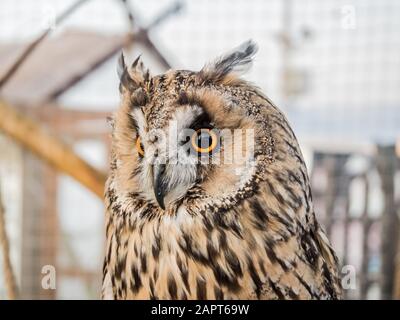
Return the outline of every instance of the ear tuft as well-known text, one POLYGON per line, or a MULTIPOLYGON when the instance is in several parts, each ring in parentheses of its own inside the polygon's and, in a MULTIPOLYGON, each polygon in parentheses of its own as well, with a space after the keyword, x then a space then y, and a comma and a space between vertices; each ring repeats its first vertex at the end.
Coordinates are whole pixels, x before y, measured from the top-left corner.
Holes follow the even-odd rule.
POLYGON ((131 77, 126 66, 124 56, 122 52, 118 60, 118 64, 117 71, 120 81, 120 90, 121 94, 124 88, 129 91, 134 91, 138 86, 138 85, 131 77))
POLYGON ((148 69, 146 69, 140 59, 141 55, 136 58, 132 64, 129 71, 126 65, 123 53, 122 52, 118 60, 118 65, 117 69, 118 75, 120 79, 120 92, 122 93, 123 89, 124 89, 132 93, 137 89, 145 86, 145 82, 148 82, 150 78, 150 74, 148 69))
POLYGON ((211 81, 218 82, 222 81, 224 77, 231 73, 241 74, 249 69, 252 63, 252 61, 258 49, 257 45, 253 40, 248 40, 230 52, 222 56, 213 62, 208 64, 201 70, 199 74, 203 81, 211 81))
POLYGON ((140 60, 141 56, 141 54, 139 54, 139 55, 134 61, 131 66, 131 69, 135 70, 140 60))

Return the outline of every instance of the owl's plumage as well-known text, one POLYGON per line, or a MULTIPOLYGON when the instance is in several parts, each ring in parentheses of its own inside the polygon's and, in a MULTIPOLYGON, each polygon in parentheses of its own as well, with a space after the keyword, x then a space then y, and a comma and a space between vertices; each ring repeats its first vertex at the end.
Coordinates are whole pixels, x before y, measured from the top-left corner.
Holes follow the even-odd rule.
POLYGON ((230 53, 207 65, 199 72, 172 70, 162 75, 152 77, 138 58, 128 70, 122 58, 120 62, 121 93, 122 102, 113 119, 112 150, 110 175, 106 185, 106 252, 104 264, 103 299, 338 299, 341 295, 336 256, 315 217, 309 180, 298 142, 285 117, 273 103, 253 85, 239 78, 238 72, 248 67, 256 51, 255 43, 248 41, 230 53), (207 154, 210 163, 198 163, 199 156, 181 149, 187 140, 180 140, 180 132, 187 128, 195 130, 203 127, 229 130, 246 129, 254 134, 254 148, 247 154, 248 144, 241 142, 246 157, 237 161, 227 161, 226 154, 237 155, 234 138, 223 139, 212 154, 207 154), (167 151, 165 141, 157 136, 171 137, 171 122, 177 127, 178 134, 171 153, 167 151), (173 160, 184 159, 185 163, 173 160))

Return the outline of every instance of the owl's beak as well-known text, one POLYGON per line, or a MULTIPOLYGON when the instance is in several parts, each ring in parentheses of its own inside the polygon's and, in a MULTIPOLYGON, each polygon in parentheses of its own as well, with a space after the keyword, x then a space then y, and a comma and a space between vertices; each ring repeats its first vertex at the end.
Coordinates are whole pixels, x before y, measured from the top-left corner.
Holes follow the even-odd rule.
POLYGON ((164 175, 165 171, 165 164, 155 164, 153 167, 153 186, 155 197, 157 201, 157 202, 162 209, 165 210, 164 198, 167 191, 167 183, 166 183, 164 175))

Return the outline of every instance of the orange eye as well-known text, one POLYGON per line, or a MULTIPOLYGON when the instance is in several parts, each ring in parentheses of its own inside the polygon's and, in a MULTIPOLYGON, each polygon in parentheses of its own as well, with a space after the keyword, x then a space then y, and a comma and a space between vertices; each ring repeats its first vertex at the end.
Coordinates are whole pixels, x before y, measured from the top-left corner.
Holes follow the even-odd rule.
POLYGON ((209 129, 199 129, 193 134, 191 138, 191 142, 192 146, 196 152, 203 153, 209 153, 213 151, 216 147, 218 144, 218 139, 217 134, 213 131, 209 129))
POLYGON ((137 153, 138 151, 139 155, 144 156, 144 148, 142 142, 141 144, 141 140, 139 136, 136 141, 136 145, 137 153))

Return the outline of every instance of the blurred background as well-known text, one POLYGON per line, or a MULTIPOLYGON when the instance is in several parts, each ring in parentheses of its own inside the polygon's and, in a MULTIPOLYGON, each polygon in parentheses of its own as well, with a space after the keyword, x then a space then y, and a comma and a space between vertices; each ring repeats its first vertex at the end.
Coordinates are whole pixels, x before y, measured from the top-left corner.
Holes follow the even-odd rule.
POLYGON ((154 75, 170 68, 199 70, 205 62, 251 38, 257 42, 260 48, 252 69, 245 77, 259 86, 286 114, 299 139, 311 178, 316 213, 337 250, 344 276, 354 271, 355 279, 345 293, 346 299, 383 299, 400 298, 400 248, 399 244, 400 154, 400 2, 396 0, 250 0, 180 0, 125 1, 121 0, 1 0, 0 5, 0 197, 2 205, 0 211, 0 298, 47 299, 99 299, 104 238, 102 188, 108 168, 110 126, 105 119, 117 108, 119 99, 116 69, 118 55, 123 49, 129 62, 140 53, 154 75), (52 266, 56 274, 55 289, 42 283, 52 266))

